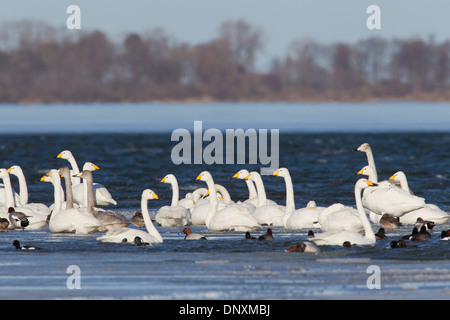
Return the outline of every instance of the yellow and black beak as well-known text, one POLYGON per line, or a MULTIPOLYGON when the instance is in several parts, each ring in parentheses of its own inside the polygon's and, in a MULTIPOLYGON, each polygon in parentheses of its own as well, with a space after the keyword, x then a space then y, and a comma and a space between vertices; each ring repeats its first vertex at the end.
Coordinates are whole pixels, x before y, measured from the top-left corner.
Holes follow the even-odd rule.
POLYGON ((376 183, 374 183, 369 180, 365 180, 366 184, 369 186, 378 186, 378 184, 376 183))

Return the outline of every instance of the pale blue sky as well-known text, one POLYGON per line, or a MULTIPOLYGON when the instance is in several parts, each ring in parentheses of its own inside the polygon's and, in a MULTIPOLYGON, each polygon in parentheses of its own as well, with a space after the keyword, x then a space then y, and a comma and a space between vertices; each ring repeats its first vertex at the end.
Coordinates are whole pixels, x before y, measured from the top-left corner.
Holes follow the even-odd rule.
POLYGON ((293 40, 308 37, 324 43, 330 43, 338 41, 353 42, 374 35, 390 39, 434 35, 437 40, 450 39, 450 0, 278 0, 129 0, 125 1, 93 0, 16 0, 12 1, 0 0, 0 21, 6 21, 26 19, 41 20, 57 26, 64 26, 67 18, 66 9, 71 4, 80 5, 83 30, 99 29, 107 33, 113 39, 120 39, 127 32, 141 32, 147 29, 162 27, 177 40, 198 43, 208 41, 217 35, 218 26, 225 20, 241 18, 262 29, 266 35, 265 49, 259 60, 265 63, 275 56, 280 56, 285 53, 288 46, 293 40), (366 26, 367 15, 366 10, 371 3, 381 7, 381 30, 368 30, 366 26))

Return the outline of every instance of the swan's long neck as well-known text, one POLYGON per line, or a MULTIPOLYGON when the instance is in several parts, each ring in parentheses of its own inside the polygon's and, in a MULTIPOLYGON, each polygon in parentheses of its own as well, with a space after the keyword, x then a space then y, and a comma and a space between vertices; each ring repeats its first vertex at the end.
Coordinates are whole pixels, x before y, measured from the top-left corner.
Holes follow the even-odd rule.
POLYGON ((406 176, 407 175, 402 174, 398 174, 398 178, 400 183, 401 189, 407 192, 411 192, 410 191, 408 183, 406 176))
MULTIPOLYGON (((373 180, 374 178, 377 182, 378 181, 376 165, 375 164, 373 153, 370 147, 369 147, 367 151, 365 151, 367 157, 368 163, 368 165, 372 167, 374 169, 374 173, 373 180)), ((375 182, 374 180, 373 182, 375 182)))
POLYGON ((171 206, 174 207, 178 206, 179 196, 179 188, 178 183, 176 179, 173 179, 171 183, 172 189, 172 199, 171 206))
POLYGON ((368 166, 368 168, 366 170, 368 174, 368 179, 372 182, 377 183, 378 181, 376 171, 376 169, 370 166, 368 166))
POLYGON ((79 177, 73 177, 73 175, 80 173, 80 171, 75 159, 73 155, 71 157, 67 159, 69 162, 72 168, 72 174, 71 181, 73 185, 75 185, 81 183, 81 178, 79 177))
POLYGON ((141 201, 141 210, 145 225, 146 228, 148 233, 156 238, 160 241, 162 242, 163 240, 160 234, 153 224, 151 220, 150 215, 148 209, 148 199, 142 196, 141 201))
POLYGON ((374 244, 376 240, 376 239, 370 223, 365 212, 362 204, 361 193, 361 189, 359 188, 355 188, 355 198, 357 210, 365 232, 365 237, 372 241, 374 244))
POLYGON ((206 194, 208 190, 205 188, 198 188, 192 193, 192 197, 193 201, 197 202, 200 198, 206 194))
POLYGON ((95 206, 93 187, 93 181, 92 177, 87 178, 89 179, 84 179, 86 182, 87 203, 87 212, 94 214, 94 204, 95 206))
POLYGON ((88 205, 88 187, 86 179, 83 179, 81 183, 83 184, 83 198, 82 207, 87 207, 88 205))
POLYGON ((218 204, 216 190, 213 179, 207 179, 206 182, 208 187, 209 193, 209 210, 206 218, 205 221, 206 226, 209 228, 209 224, 211 220, 217 211, 218 209, 218 204))
POLYGON ((62 188, 61 187, 61 181, 59 177, 59 175, 52 177, 52 183, 54 187, 54 208, 52 213, 52 217, 56 216, 61 210, 62 205, 61 192, 62 188))
POLYGON ((267 201, 266 194, 263 182, 259 174, 255 175, 253 182, 254 181, 256 186, 258 197, 258 208, 267 204, 267 201))
POLYGON ((246 183, 249 191, 249 198, 247 199, 252 199, 257 197, 258 195, 254 184, 253 181, 249 180, 245 180, 246 183))
MULTIPOLYGON (((66 209, 70 209, 73 208, 73 199, 72 186, 70 177, 67 177, 65 174, 64 176, 66 191, 66 209)), ((60 202, 62 202, 61 200, 60 202)))
POLYGON ((289 214, 295 211, 295 206, 294 193, 292 181, 290 174, 284 177, 284 178, 286 186, 286 211, 285 209, 286 214, 289 214))
POLYGON ((7 174, 5 174, 3 178, 3 182, 5 190, 5 203, 7 208, 11 207, 15 207, 15 201, 13 192, 11 184, 10 177, 9 173, 7 174))
POLYGON ((215 184, 216 192, 218 191, 219 192, 222 194, 224 204, 231 204, 231 197, 229 193, 226 188, 221 185, 217 184, 215 184))
POLYGON ((17 172, 16 176, 17 176, 19 184, 19 196, 20 204, 23 205, 27 204, 28 202, 28 194, 27 183, 23 172, 21 168, 16 168, 17 172))

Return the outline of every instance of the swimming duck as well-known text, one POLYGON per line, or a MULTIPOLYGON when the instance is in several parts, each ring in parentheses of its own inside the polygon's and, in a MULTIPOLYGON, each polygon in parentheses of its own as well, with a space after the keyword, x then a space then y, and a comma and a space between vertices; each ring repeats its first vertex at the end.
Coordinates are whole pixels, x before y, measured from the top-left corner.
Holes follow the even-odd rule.
POLYGON ((7 231, 8 229, 9 224, 9 220, 5 218, 0 218, 0 231, 7 231))
POLYGON ((420 230, 422 226, 425 226, 426 228, 426 230, 432 230, 435 225, 436 224, 432 221, 422 219, 424 218, 418 217, 414 226, 419 230, 420 230))
POLYGON ((14 240, 12 244, 12 245, 16 247, 16 249, 25 250, 39 250, 42 248, 34 246, 30 245, 20 246, 20 242, 18 240, 14 240))
POLYGON ((131 219, 132 224, 140 228, 141 228, 145 227, 145 223, 143 218, 142 213, 141 211, 137 211, 131 219))
POLYGON ((22 228, 23 230, 29 225, 29 221, 24 213, 15 211, 16 210, 12 207, 9 207, 8 212, 9 216, 9 220, 15 228, 22 228))
POLYGON ((387 239, 386 235, 385 234, 385 230, 384 228, 380 228, 376 234, 375 235, 376 239, 379 240, 383 240, 387 239))
POLYGON ((258 238, 259 241, 270 241, 274 240, 273 233, 272 235, 272 230, 269 228, 268 228, 265 235, 262 235, 259 237, 258 238))
POLYGON ((151 246, 151 244, 146 242, 144 242, 141 240, 143 239, 138 236, 137 235, 134 239, 134 244, 135 242, 136 246, 151 246))
POLYGON ((428 240, 431 236, 431 235, 427 230, 425 225, 423 225, 420 229, 420 230, 418 233, 416 228, 413 229, 413 234, 410 238, 411 241, 424 241, 428 240))
POLYGON ((206 237, 200 234, 196 233, 192 233, 191 229, 189 228, 184 228, 182 232, 182 233, 186 235, 184 239, 187 240, 206 240, 206 237))
POLYGON ((444 230, 441 232, 441 236, 440 240, 444 240, 445 241, 450 240, 450 230, 444 230))
POLYGON ((314 243, 307 241, 303 242, 301 242, 288 248, 285 252, 314 252, 312 253, 320 252, 320 250, 314 243))
POLYGON ((315 235, 313 231, 311 230, 308 231, 307 239, 315 238, 314 237, 315 235))
POLYGON ((392 241, 390 245, 392 249, 393 248, 403 248, 412 247, 416 247, 415 245, 407 244, 406 243, 405 239, 402 238, 397 241, 392 241))
POLYGON ((379 222, 379 224, 383 227, 387 229, 393 229, 400 228, 402 225, 399 220, 399 217, 395 217, 390 214, 384 213, 386 214, 383 214, 379 222))
POLYGON ((252 236, 251 236, 250 232, 247 231, 245 234, 245 239, 248 240, 255 240, 256 238, 252 236))

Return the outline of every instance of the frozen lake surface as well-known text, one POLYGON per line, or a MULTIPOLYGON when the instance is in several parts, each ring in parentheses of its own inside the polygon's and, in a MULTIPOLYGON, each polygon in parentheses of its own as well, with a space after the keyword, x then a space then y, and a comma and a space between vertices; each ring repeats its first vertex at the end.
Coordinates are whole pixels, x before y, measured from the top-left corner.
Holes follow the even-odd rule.
POLYGON ((449 131, 450 103, 400 102, 346 103, 279 103, 192 103, 180 104, 176 103, 106 104, 64 104, 42 105, 1 105, 2 121, 0 133, 42 133, 75 132, 83 133, 90 132, 167 132, 179 128, 192 129, 194 120, 203 120, 204 127, 221 129, 234 128, 253 128, 278 129, 293 132, 332 132, 336 131, 353 132, 416 131, 449 131))
MULTIPOLYGON (((243 200, 249 194, 244 183, 231 178, 240 169, 258 170, 258 165, 173 165, 169 155, 175 143, 170 141, 170 132, 177 128, 192 129, 194 120, 203 120, 203 128, 280 128, 280 165, 290 169, 294 185, 296 207, 304 207, 309 200, 315 200, 319 206, 327 206, 337 202, 354 206, 353 187, 358 177, 354 174, 367 164, 366 155, 351 151, 364 142, 369 142, 373 148, 380 181, 402 169, 407 175, 409 184, 414 193, 448 212, 450 208, 449 194, 450 124, 449 104, 428 103, 316 104, 312 106, 280 103, 250 104, 224 104, 209 106, 205 104, 129 105, 1 106, 2 118, 0 141, 0 169, 20 164, 27 179, 31 202, 53 203, 53 187, 38 180, 50 169, 68 165, 64 160, 53 160, 58 153, 66 149, 71 150, 80 164, 90 160, 102 168, 94 173, 94 179, 107 187, 118 203, 113 209, 130 217, 140 208, 140 196, 144 188, 152 188, 162 200, 149 202, 152 211, 171 202, 170 186, 158 182, 168 173, 176 174, 181 188, 180 195, 205 185, 193 179, 203 170, 211 171, 216 182, 226 186, 233 200, 243 200)), ((0 232, 0 299, 238 299, 450 299, 450 242, 439 240, 440 231, 450 228, 449 224, 434 227, 431 240, 415 244, 416 248, 390 249, 389 242, 412 232, 411 225, 387 232, 388 239, 368 248, 325 247, 319 254, 284 253, 289 246, 306 239, 307 230, 296 231, 274 228, 275 241, 269 242, 245 241, 243 232, 210 232, 203 226, 195 226, 193 230, 205 234, 209 240, 200 242, 185 242, 179 228, 158 228, 164 239, 164 243, 148 247, 119 244, 104 244, 95 240, 101 233, 84 236, 52 234, 48 229, 0 232), (81 270, 81 289, 68 289, 66 283, 69 275, 66 268, 76 264, 81 270), (379 266, 381 289, 369 289, 367 268, 373 265, 379 266), (11 244, 14 239, 41 247, 40 251, 18 251, 11 244)), ((283 180, 275 177, 263 177, 268 197, 283 205, 285 201, 285 186, 283 180)), ((265 232, 264 228, 252 233, 256 236, 265 232)), ((13 186, 18 190, 17 180, 12 178, 13 186)))

